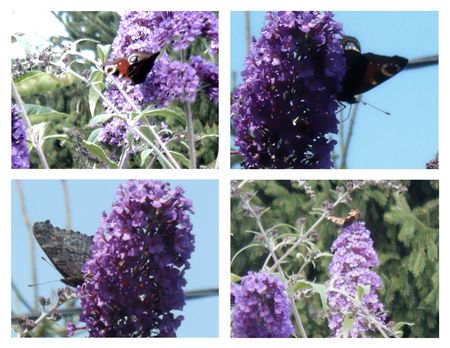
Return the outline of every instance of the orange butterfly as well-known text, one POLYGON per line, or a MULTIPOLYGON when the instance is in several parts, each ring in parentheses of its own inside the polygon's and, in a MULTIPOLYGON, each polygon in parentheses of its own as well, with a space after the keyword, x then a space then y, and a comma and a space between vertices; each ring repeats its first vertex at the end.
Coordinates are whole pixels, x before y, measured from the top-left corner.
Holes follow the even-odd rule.
POLYGON ((327 220, 329 220, 334 223, 342 227, 345 227, 349 225, 353 222, 359 219, 361 214, 359 210, 355 208, 350 211, 346 218, 341 218, 334 216, 327 216, 327 220))

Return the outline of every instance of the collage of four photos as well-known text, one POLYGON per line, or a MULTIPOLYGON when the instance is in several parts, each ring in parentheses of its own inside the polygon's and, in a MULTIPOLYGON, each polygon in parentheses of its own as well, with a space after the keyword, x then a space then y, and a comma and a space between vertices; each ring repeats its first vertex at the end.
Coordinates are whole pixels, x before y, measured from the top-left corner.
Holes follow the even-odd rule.
POLYGON ((16 11, 11 14, 11 161, 9 174, 11 218, 11 337, 41 337, 320 338, 439 338, 439 114, 438 109, 439 11, 228 11, 130 11, 126 12, 16 11), (218 113, 221 103, 228 105, 229 114, 218 113), (405 174, 392 181, 392 169, 405 174), (312 180, 311 169, 323 173, 312 180), (224 20, 230 32, 223 36, 224 20))

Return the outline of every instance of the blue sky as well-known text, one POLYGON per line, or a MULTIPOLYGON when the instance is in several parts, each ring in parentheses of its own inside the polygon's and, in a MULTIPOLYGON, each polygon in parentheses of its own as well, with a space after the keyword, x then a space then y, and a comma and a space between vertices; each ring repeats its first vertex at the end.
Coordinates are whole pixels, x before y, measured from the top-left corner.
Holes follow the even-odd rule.
MULTIPOLYGON (((363 95, 363 100, 391 113, 390 117, 368 106, 360 105, 347 160, 348 167, 362 169, 366 168, 395 169, 423 169, 426 162, 433 158, 438 149, 438 65, 429 67, 404 71, 386 82, 363 95)), ((344 32, 359 39, 363 52, 369 52, 385 55, 399 55, 411 59, 429 55, 438 54, 438 12, 373 12, 335 12, 335 19, 343 24, 344 32)), ((240 75, 246 54, 244 12, 231 12, 231 70, 237 72, 237 83, 241 82, 240 75)), ((253 36, 259 37, 261 28, 264 23, 264 12, 251 12, 251 31, 253 36)), ((339 154, 339 143, 335 148, 339 154)))
MULTIPOLYGON (((218 287, 218 185, 216 180, 169 180, 172 186, 179 185, 185 189, 185 196, 193 201, 195 215, 192 216, 193 230, 196 240, 196 248, 191 258, 191 269, 186 272, 187 283, 186 290, 193 290, 218 287)), ((94 234, 100 223, 101 215, 103 211, 109 212, 118 186, 125 181, 95 180, 69 180, 68 185, 71 209, 72 229, 88 234, 94 234)), ((63 196, 61 182, 57 180, 51 181, 21 181, 24 193, 26 206, 31 223, 50 219, 54 226, 65 227, 65 217, 63 196)), ((12 278, 25 297, 31 302, 32 294, 32 289, 27 286, 31 283, 30 261, 27 234, 23 218, 20 211, 16 183, 12 181, 12 278)), ((200 299, 188 300, 182 313, 185 319, 177 332, 178 337, 218 337, 218 296, 200 299)), ((45 255, 35 241, 39 282, 58 280, 62 277, 53 267, 39 258, 45 255)), ((41 296, 48 296, 56 289, 65 285, 60 281, 38 287, 41 296)), ((18 310, 16 298, 12 296, 11 300, 13 310, 18 310)))

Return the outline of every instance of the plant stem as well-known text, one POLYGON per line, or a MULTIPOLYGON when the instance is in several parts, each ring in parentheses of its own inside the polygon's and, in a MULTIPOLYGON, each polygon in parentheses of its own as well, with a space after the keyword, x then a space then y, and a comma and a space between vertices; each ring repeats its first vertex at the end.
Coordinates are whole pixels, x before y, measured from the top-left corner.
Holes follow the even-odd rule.
POLYGON ((13 80, 11 82, 12 94, 16 102, 19 107, 21 116, 31 137, 32 144, 36 151, 43 168, 49 169, 49 167, 43 151, 39 140, 36 135, 33 131, 32 127, 31 122, 27 114, 23 100, 18 92, 13 80))
MULTIPOLYGON (((164 158, 165 162, 171 162, 174 168, 179 169, 180 169, 180 166, 179 166, 177 161, 175 160, 166 146, 162 141, 160 137, 157 132, 152 128, 154 127, 149 126, 149 128, 156 140, 159 146, 160 146, 167 156, 168 160, 164 158)), ((111 79, 115 85, 116 87, 135 111, 135 112, 140 113, 141 111, 138 107, 123 89, 121 85, 117 82, 115 78, 111 77, 111 79)), ((133 123, 131 124, 127 122, 131 129, 135 131, 137 125, 133 123)))
POLYGON ((126 168, 126 160, 128 159, 130 151, 128 147, 129 146, 125 146, 120 158, 118 167, 120 168, 118 169, 124 169, 125 166, 126 168))
POLYGON ((38 308, 38 296, 39 291, 37 269, 36 264, 36 260, 34 238, 32 232, 32 228, 29 217, 26 207, 25 203, 25 199, 21 183, 19 180, 15 181, 19 200, 20 207, 22 215, 26 228, 28 232, 27 236, 28 238, 28 244, 30 257, 32 282, 35 286, 33 288, 33 304, 34 310, 38 308))
POLYGON ((63 191, 64 202, 66 221, 66 229, 69 230, 71 229, 71 220, 70 207, 69 194, 66 180, 61 180, 61 183, 63 191))
MULTIPOLYGON (((359 103, 355 103, 353 106, 352 115, 351 113, 350 121, 347 132, 347 135, 345 141, 341 146, 342 146, 342 156, 340 168, 343 169, 347 168, 347 164, 346 162, 348 154, 348 152, 351 140, 356 119, 357 113, 359 107, 359 103)), ((359 102, 359 97, 357 99, 359 102)))
MULTIPOLYGON (((304 241, 304 238, 298 238, 298 240, 289 248, 269 270, 273 272, 274 268, 278 267, 283 260, 289 255, 298 248, 300 244, 304 241)), ((325 210, 322 214, 318 219, 307 231, 304 235, 305 239, 313 230, 315 230, 318 225, 328 216, 329 212, 325 210)), ((341 194, 336 200, 333 204, 333 207, 336 207, 343 200, 348 196, 349 192, 347 190, 346 192, 341 194)))
POLYGON ((196 157, 195 140, 195 136, 193 122, 192 116, 191 103, 190 102, 186 102, 186 114, 187 128, 187 132, 189 147, 189 154, 191 166, 191 170, 196 168, 196 157))

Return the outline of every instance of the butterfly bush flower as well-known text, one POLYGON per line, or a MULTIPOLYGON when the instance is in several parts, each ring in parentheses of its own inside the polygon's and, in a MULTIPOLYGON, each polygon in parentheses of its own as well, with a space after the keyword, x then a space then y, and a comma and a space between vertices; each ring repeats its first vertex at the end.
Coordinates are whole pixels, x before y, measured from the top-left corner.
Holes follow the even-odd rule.
POLYGON ((215 64, 209 63, 203 58, 198 56, 194 56, 191 60, 191 66, 195 69, 203 87, 205 92, 211 101, 218 103, 218 68, 215 64))
POLYGON ((383 304, 379 301, 377 293, 383 286, 381 279, 372 269, 380 264, 373 246, 373 241, 370 236, 370 231, 366 228, 364 223, 357 221, 342 229, 338 237, 332 245, 333 258, 329 266, 330 280, 330 286, 355 298, 357 297, 358 286, 370 286, 370 291, 362 297, 362 304, 359 308, 347 297, 342 292, 328 291, 328 301, 330 313, 328 323, 332 336, 339 337, 343 335, 342 329, 345 315, 353 317, 354 321, 349 333, 350 337, 365 337, 368 331, 374 331, 375 327, 370 324, 367 318, 369 317, 381 324, 385 324, 386 316, 383 304))
POLYGON ((182 187, 171 188, 168 183, 156 181, 130 181, 118 188, 117 196, 110 213, 104 214, 101 224, 94 237, 91 249, 92 256, 82 268, 86 281, 78 289, 81 302, 81 311, 80 320, 85 323, 90 337, 174 337, 183 317, 174 314, 173 310, 182 310, 185 303, 183 287, 186 283, 184 276, 185 270, 190 267, 189 259, 194 248, 194 239, 190 217, 192 210, 192 202, 184 197, 182 187))
POLYGON ((11 107, 11 169, 27 169, 30 167, 29 158, 29 154, 26 142, 26 134, 25 125, 20 115, 18 107, 14 103, 11 107))
POLYGON ((437 153, 435 157, 435 158, 426 163, 426 169, 439 169, 439 158, 437 153))
POLYGON ((342 33, 342 26, 333 20, 333 14, 329 12, 268 12, 259 39, 253 39, 242 73, 243 83, 234 91, 231 111, 235 134, 235 142, 243 159, 241 164, 245 168, 329 168, 333 165, 330 156, 336 142, 329 139, 330 134, 337 134, 336 97, 341 89, 341 83, 345 73, 345 61, 342 47, 339 42, 339 37, 342 33))
POLYGON ((276 277, 264 272, 257 273, 249 272, 249 275, 243 277, 240 285, 233 283, 231 289, 232 311, 232 337, 288 337, 294 333, 294 329, 290 319, 291 304, 287 296, 285 284, 276 277))
MULTIPOLYGON (((200 38, 206 39, 209 44, 208 51, 214 57, 218 52, 218 19, 212 12, 169 12, 165 11, 159 12, 131 11, 124 14, 121 20, 117 34, 112 44, 110 59, 114 60, 123 57, 127 57, 134 52, 159 52, 168 47, 180 52, 180 56, 185 54, 184 50, 188 49, 191 43, 200 38)), ((186 62, 172 60, 163 52, 144 82, 133 86, 127 79, 119 81, 124 91, 138 107, 143 108, 151 104, 163 108, 175 100, 193 102, 200 85, 200 81, 196 71, 191 65, 186 62)), ((133 112, 133 108, 114 85, 106 87, 105 95, 117 109, 123 112, 133 112)), ((105 104, 108 113, 114 111, 105 104)), ((117 142, 121 141, 122 136, 118 136, 117 142)))

